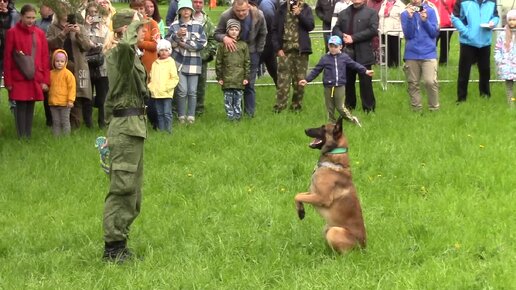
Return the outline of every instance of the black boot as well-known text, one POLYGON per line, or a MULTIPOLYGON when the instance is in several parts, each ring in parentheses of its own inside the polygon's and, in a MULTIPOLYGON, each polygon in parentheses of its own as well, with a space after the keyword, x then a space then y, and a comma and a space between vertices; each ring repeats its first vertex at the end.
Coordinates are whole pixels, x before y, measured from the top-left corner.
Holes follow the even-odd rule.
POLYGON ((107 242, 105 244, 105 249, 103 255, 103 259, 106 261, 110 262, 123 263, 128 260, 132 259, 132 254, 126 246, 126 242, 124 239, 123 241, 107 242))

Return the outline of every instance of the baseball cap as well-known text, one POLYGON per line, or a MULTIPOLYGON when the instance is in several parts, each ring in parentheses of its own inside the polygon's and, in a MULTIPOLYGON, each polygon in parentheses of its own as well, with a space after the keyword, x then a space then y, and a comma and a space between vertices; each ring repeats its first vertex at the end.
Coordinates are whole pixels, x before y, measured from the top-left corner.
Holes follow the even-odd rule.
POLYGON ((342 45, 342 41, 340 37, 333 35, 335 36, 331 36, 328 41, 328 44, 341 45, 342 45))

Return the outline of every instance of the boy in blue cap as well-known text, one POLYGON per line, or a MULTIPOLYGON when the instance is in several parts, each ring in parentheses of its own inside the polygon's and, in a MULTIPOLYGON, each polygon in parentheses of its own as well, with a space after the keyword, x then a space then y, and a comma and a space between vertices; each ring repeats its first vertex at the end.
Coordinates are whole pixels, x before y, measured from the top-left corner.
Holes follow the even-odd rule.
POLYGON ((348 68, 370 76, 374 75, 374 70, 368 70, 362 65, 354 61, 345 53, 341 53, 342 45, 342 39, 338 36, 332 36, 328 41, 329 52, 321 57, 318 63, 305 79, 299 81, 299 85, 304 86, 309 82, 313 81, 323 70, 323 81, 325 100, 329 121, 334 123, 336 120, 334 113, 335 109, 344 117, 350 121, 355 123, 360 126, 358 118, 354 116, 346 109, 344 104, 345 98, 346 70, 348 68))

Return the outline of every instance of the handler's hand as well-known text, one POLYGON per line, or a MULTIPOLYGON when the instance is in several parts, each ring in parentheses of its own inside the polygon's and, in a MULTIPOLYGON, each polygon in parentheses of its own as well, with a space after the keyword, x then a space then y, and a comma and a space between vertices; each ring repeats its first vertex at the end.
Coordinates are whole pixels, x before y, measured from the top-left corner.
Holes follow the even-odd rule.
POLYGON ((224 44, 227 49, 231 52, 237 51, 236 50, 236 40, 228 36, 224 36, 223 41, 224 44))
POLYGON ((298 83, 298 85, 303 86, 304 86, 308 83, 307 82, 304 78, 302 81, 301 79, 298 83))
POLYGON ((374 71, 372 70, 366 70, 366 75, 370 76, 371 78, 374 74, 374 71))

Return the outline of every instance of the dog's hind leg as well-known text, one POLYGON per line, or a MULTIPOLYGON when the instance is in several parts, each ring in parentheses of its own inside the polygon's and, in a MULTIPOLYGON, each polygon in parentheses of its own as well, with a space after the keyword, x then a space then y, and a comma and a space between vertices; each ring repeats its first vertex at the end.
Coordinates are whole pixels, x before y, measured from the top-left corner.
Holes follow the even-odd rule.
POLYGON ((326 232, 326 239, 329 246, 334 250, 340 253, 345 253, 353 249, 358 243, 356 237, 352 234, 346 229, 341 227, 329 227, 326 232))

